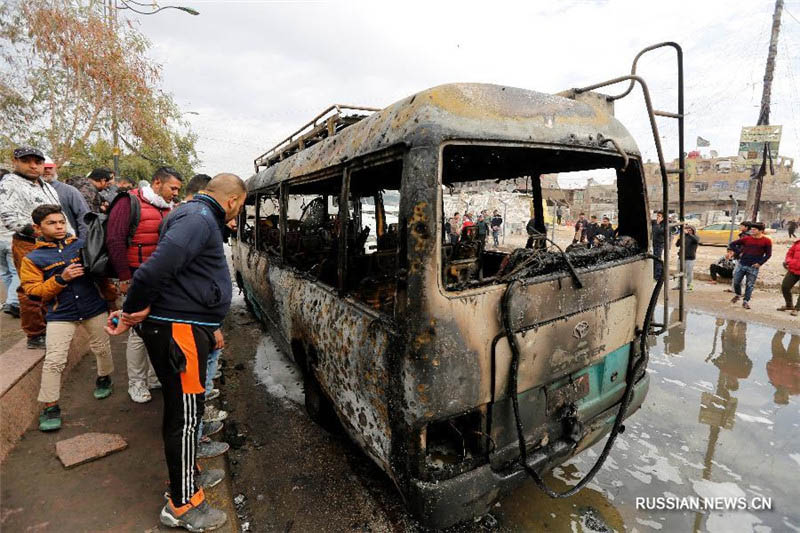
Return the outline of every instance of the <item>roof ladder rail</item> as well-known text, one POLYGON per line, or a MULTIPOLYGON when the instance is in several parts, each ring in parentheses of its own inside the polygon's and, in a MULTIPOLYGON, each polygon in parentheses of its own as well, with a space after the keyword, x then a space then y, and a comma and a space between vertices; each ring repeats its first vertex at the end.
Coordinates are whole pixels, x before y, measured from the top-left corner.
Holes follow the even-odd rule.
POLYGON ((674 42, 662 42, 643 49, 634 58, 630 74, 574 90, 578 94, 625 81, 629 81, 629 87, 620 94, 606 97, 609 102, 623 98, 631 93, 637 82, 642 88, 643 94, 658 157, 662 182, 662 211, 667 216, 669 212, 669 174, 677 174, 679 190, 679 217, 677 223, 671 224, 667 221, 663 226, 664 238, 662 280, 664 323, 651 323, 651 334, 659 335, 674 327, 682 327, 685 323, 685 246, 681 247, 678 265, 680 283, 678 287, 678 320, 669 323, 670 290, 669 283, 671 231, 672 227, 680 227, 681 235, 686 224, 684 207, 685 197, 684 111, 683 53, 681 46, 674 42), (648 52, 669 46, 675 50, 677 62, 677 112, 657 110, 653 108, 648 87, 644 79, 637 75, 637 65, 639 58, 648 52), (679 163, 677 169, 667 169, 656 120, 656 116, 678 120, 678 139, 679 163))
POLYGON ((257 173, 263 168, 269 167, 329 137, 333 136, 345 128, 380 110, 376 108, 336 104, 329 107, 289 136, 258 157, 254 161, 255 172, 257 173))

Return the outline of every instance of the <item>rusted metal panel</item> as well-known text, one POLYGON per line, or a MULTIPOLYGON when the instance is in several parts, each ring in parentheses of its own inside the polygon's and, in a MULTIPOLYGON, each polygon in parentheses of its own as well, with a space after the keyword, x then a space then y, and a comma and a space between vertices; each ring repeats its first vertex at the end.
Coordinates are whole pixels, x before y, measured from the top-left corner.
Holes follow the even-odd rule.
POLYGON ((351 300, 341 298, 333 289, 313 282, 287 268, 271 267, 267 254, 256 253, 242 276, 258 297, 263 309, 276 327, 281 345, 290 347, 298 342, 310 352, 304 355, 314 359, 308 362, 318 374, 319 383, 342 415, 342 420, 348 432, 357 443, 389 472, 391 429, 388 411, 388 386, 387 361, 392 334, 388 328, 364 307, 351 300))
MULTIPOLYGON (((530 323, 530 328, 515 335, 522 354, 518 380, 518 390, 523 391, 539 386, 588 366, 604 357, 607 353, 627 344, 634 340, 637 297, 632 295, 618 300, 604 303, 586 310, 563 316, 551 321, 530 323)), ((495 399, 505 396, 511 355, 507 339, 503 338, 497 344, 495 354, 495 399)), ((520 300, 526 297, 522 294, 520 300)))

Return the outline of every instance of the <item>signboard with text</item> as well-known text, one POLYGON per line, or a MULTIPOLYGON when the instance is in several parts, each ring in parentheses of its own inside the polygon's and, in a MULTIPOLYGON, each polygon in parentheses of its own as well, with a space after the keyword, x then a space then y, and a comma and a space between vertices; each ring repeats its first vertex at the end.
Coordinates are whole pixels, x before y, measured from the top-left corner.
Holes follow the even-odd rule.
POLYGON ((754 160, 760 160, 763 154, 764 144, 768 143, 772 157, 777 157, 782 131, 782 126, 778 125, 761 125, 763 126, 742 127, 739 146, 739 155, 745 159, 754 160))

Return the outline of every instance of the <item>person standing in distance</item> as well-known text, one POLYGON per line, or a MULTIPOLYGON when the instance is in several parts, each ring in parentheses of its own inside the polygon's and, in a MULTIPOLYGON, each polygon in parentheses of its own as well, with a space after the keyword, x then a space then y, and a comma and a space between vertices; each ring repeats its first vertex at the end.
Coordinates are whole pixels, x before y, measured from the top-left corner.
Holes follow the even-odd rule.
POLYGON ((215 529, 226 523, 227 517, 223 511, 211 508, 205 500, 203 488, 219 481, 223 471, 208 469, 199 474, 196 469, 197 431, 204 412, 205 377, 208 353, 225 345, 220 326, 230 307, 232 286, 223 246, 224 225, 237 216, 245 202, 246 190, 244 182, 234 174, 218 174, 206 187, 204 193, 195 195, 191 201, 178 207, 164 223, 157 247, 148 261, 137 269, 122 309, 109 317, 106 330, 110 335, 118 335, 135 326, 144 342, 150 359, 163 388, 164 406, 163 437, 170 482, 170 497, 160 513, 160 522, 171 527, 183 527, 192 531, 206 531, 215 529))

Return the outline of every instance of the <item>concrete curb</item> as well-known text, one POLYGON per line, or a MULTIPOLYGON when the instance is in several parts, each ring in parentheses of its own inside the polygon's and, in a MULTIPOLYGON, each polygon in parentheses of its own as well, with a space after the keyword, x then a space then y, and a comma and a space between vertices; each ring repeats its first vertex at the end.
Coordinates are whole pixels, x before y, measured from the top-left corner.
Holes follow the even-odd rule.
MULTIPOLYGON (((31 350, 26 347, 27 339, 22 339, 0 356, 0 435, 0 463, 2 463, 24 433, 36 419, 39 413, 39 404, 37 400, 45 352, 43 349, 31 350)), ((88 351, 88 336, 79 328, 72 343, 63 377, 82 359, 88 351)))
MULTIPOLYGON (((755 286, 757 289, 766 290, 781 290, 781 282, 763 282, 757 279, 755 286)), ((705 272, 699 272, 695 268, 694 277, 695 280, 706 281, 711 281, 711 275, 705 272)), ((796 294, 800 294, 800 283, 793 288, 792 292, 796 294)), ((722 285, 729 284, 729 282, 718 282, 722 285)), ((676 271, 672 271, 673 275, 676 271)))

